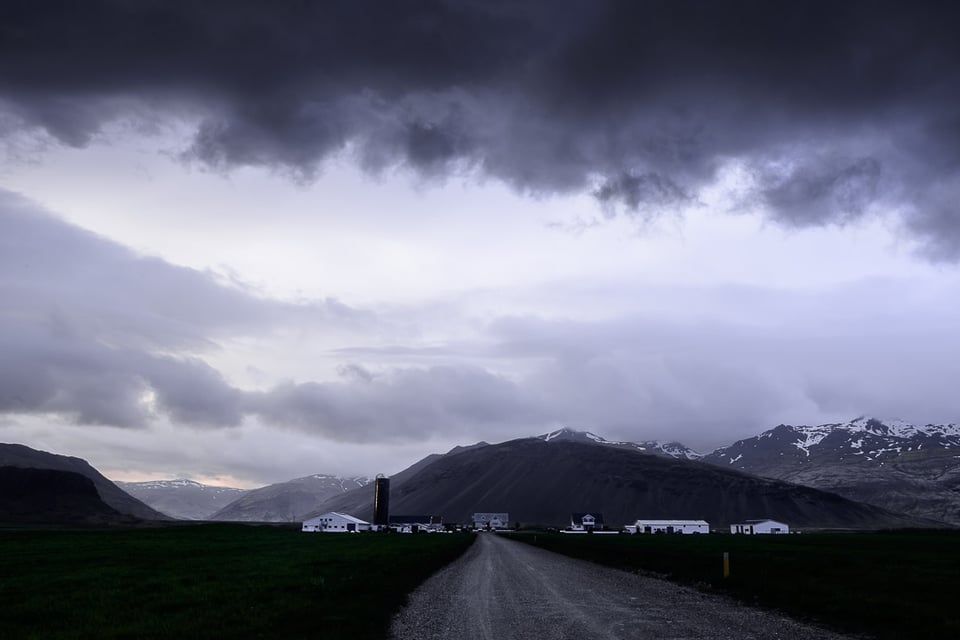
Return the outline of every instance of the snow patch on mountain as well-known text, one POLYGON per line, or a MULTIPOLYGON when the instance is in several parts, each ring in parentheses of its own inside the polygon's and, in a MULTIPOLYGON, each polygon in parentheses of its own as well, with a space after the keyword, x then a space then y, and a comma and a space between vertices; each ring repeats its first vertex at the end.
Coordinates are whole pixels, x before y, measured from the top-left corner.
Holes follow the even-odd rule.
POLYGON ((704 456, 678 442, 661 443, 657 441, 634 442, 609 440, 591 432, 566 428, 562 428, 535 437, 545 442, 560 441, 570 441, 587 442, 607 446, 628 449, 675 458, 696 460, 704 456))

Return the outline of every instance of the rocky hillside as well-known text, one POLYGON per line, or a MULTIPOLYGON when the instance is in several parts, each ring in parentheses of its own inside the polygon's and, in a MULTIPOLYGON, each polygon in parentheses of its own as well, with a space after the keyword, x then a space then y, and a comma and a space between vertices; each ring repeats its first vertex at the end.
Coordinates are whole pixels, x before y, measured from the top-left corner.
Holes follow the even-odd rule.
POLYGON ((283 522, 300 522, 304 515, 315 511, 325 500, 364 486, 370 483, 372 479, 365 477, 355 477, 345 478, 329 475, 317 474, 248 491, 238 498, 210 516, 210 520, 235 521, 283 522))
MULTIPOLYGON (((908 526, 916 521, 873 506, 859 504, 830 493, 774 480, 764 479, 694 461, 593 443, 528 438, 437 456, 411 473, 404 472, 391 479, 391 513, 396 514, 440 513, 447 521, 465 522, 476 511, 509 512, 511 520, 556 525, 568 524, 571 511, 601 511, 609 524, 618 525, 642 518, 705 518, 716 528, 746 518, 773 517, 798 527, 869 528, 908 526)), ((365 519, 372 518, 372 491, 365 487, 322 504, 322 510, 343 510, 365 519)))
POLYGON ((960 525, 960 425, 915 425, 899 421, 885 421, 862 417, 847 423, 802 426, 780 425, 757 436, 739 441, 705 456, 703 460, 712 464, 831 491, 852 499, 877 505, 892 510, 960 525))
POLYGON ((155 510, 125 492, 84 460, 79 458, 59 455, 37 450, 18 444, 0 444, 0 466, 10 466, 22 468, 47 469, 79 473, 92 481, 101 499, 108 505, 118 512, 147 520, 167 520, 171 518, 155 510))
POLYGON ((118 486, 128 493, 156 510, 175 518, 191 520, 202 520, 208 518, 221 509, 245 494, 247 490, 225 487, 208 485, 185 479, 139 482, 115 482, 118 486))

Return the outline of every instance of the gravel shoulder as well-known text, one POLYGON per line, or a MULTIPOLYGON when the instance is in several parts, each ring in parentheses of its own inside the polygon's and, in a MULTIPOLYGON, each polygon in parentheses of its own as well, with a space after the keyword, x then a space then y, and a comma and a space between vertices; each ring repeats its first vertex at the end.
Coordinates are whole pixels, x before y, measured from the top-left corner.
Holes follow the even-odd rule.
POLYGON ((660 579, 619 571, 543 550, 490 533, 480 533, 476 542, 462 557, 433 576, 411 595, 407 606, 394 617, 391 631, 395 638, 405 640, 456 638, 460 640, 502 639, 537 640, 588 637, 593 640, 642 638, 673 639, 728 639, 839 640, 847 637, 773 613, 745 606, 723 596, 705 593, 660 579))

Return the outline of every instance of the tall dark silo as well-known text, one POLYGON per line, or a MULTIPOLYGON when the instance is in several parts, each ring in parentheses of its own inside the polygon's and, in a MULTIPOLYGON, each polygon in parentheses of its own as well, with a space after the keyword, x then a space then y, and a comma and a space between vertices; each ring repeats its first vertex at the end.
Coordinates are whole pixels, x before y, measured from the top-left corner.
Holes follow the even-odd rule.
POLYGON ((374 525, 380 525, 387 526, 389 523, 389 478, 379 475, 375 479, 374 525))

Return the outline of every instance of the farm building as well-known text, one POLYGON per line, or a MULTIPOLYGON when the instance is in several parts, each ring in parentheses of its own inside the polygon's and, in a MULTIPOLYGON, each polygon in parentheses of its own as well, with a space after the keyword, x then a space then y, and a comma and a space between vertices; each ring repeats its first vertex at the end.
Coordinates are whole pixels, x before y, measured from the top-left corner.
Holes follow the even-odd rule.
POLYGON ((335 512, 329 512, 310 519, 303 522, 302 529, 303 532, 348 532, 369 531, 371 527, 370 523, 359 519, 347 514, 335 512))
POLYGON ((571 522, 570 529, 574 531, 589 531, 600 530, 604 528, 604 519, 602 513, 596 512, 591 513, 575 513, 571 514, 571 522))
POLYGON ((395 531, 403 533, 416 533, 422 531, 443 531, 442 517, 434 515, 398 515, 396 516, 389 516, 389 527, 395 531))
POLYGON ((747 520, 741 523, 730 524, 730 532, 736 534, 785 534, 789 533, 789 526, 784 523, 768 519, 758 519, 754 520, 747 520))
POLYGON ((509 527, 509 513, 474 513, 472 517, 473 525, 474 529, 505 529, 509 527))
POLYGON ((648 534, 652 533, 681 534, 686 534, 709 533, 709 524, 704 520, 645 520, 641 519, 636 521, 634 524, 625 526, 625 530, 630 533, 648 534))

